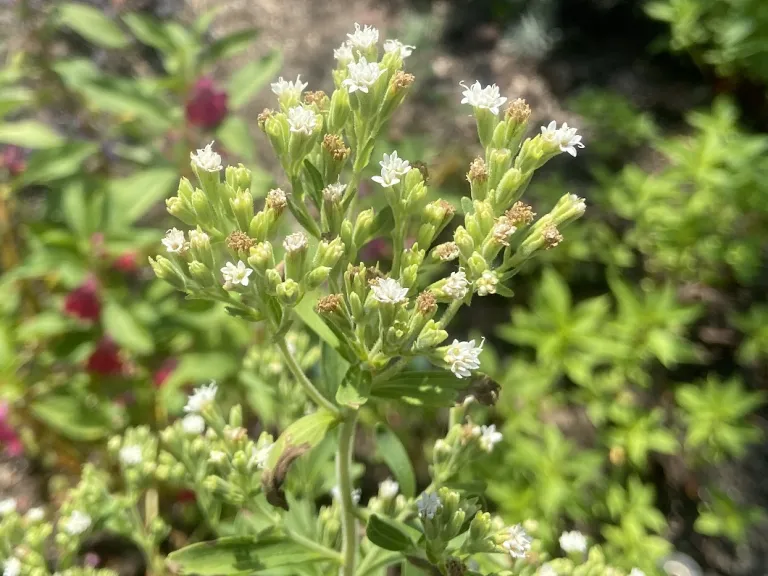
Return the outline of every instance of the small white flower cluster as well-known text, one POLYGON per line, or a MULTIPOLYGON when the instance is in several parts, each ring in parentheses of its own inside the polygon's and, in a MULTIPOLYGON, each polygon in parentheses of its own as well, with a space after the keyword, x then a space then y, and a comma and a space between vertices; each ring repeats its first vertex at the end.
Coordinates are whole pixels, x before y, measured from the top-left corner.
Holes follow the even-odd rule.
POLYGON ((355 22, 355 32, 347 34, 348 40, 348 45, 352 48, 360 50, 365 50, 377 45, 379 38, 379 32, 377 28, 367 25, 365 25, 362 29, 359 24, 355 22))
POLYGON ((302 232, 297 232, 289 235, 284 239, 283 246, 287 253, 294 253, 306 249, 308 245, 308 237, 302 232))
POLYGON ((443 287, 443 292, 454 300, 461 300, 466 296, 469 290, 469 282, 463 269, 459 268, 458 272, 452 272, 443 287))
POLYGON ((495 425, 491 424, 473 428, 473 433, 479 437, 480 448, 489 453, 492 452, 495 445, 502 441, 503 435, 497 431, 495 425))
POLYGON ((543 140, 557 145, 562 152, 566 152, 575 158, 577 154, 576 148, 585 148, 584 144, 581 142, 582 136, 577 134, 577 128, 570 127, 564 122, 561 127, 557 129, 557 123, 553 120, 546 126, 541 126, 541 136, 543 140))
POLYGON ((294 100, 300 100, 303 91, 307 86, 309 84, 301 82, 299 74, 295 81, 285 81, 281 75, 276 83, 271 83, 271 91, 281 99, 284 95, 287 99, 294 100))
POLYGON ((386 70, 380 67, 377 62, 367 62, 366 57, 360 57, 358 62, 351 61, 347 66, 349 76, 342 83, 347 89, 350 94, 359 91, 364 93, 368 93, 370 88, 386 70))
POLYGON ((200 414, 206 406, 212 403, 215 399, 218 388, 215 381, 211 381, 209 384, 196 388, 188 398, 187 402, 184 408, 185 413, 200 414))
POLYGON ((0 501, 0 517, 2 517, 15 512, 17 507, 17 503, 16 499, 12 498, 8 498, 0 501))
POLYGON ((302 133, 310 136, 317 126, 317 117, 312 109, 300 105, 289 108, 287 116, 290 132, 297 133, 302 133))
POLYGON ((473 370, 477 370, 480 366, 479 356, 482 351, 484 339, 480 342, 479 346, 475 346, 475 340, 460 342, 455 338, 451 345, 447 347, 444 357, 444 361, 449 365, 451 370, 457 378, 463 378, 470 377, 473 370))
POLYGON ((201 435, 205 432, 206 424, 203 417, 196 413, 187 414, 182 420, 181 426, 184 433, 190 436, 197 436, 201 435))
POLYGON ((20 560, 16 557, 12 557, 3 562, 3 576, 20 576, 22 569, 22 565, 20 560))
POLYGON ((372 180, 385 188, 393 186, 401 181, 400 178, 408 173, 411 169, 409 161, 398 157, 397 151, 393 151, 392 154, 383 153, 383 160, 379 162, 381 169, 381 176, 373 176, 372 180))
POLYGON ((563 551, 567 553, 585 553, 588 547, 586 537, 581 532, 573 530, 575 531, 569 531, 563 532, 559 538, 559 544, 563 551))
POLYGON ((333 184, 330 184, 323 189, 323 196, 326 201, 334 204, 340 202, 347 187, 348 185, 338 182, 333 184))
POLYGON ((269 443, 258 448, 254 445, 251 456, 248 463, 250 467, 254 467, 258 469, 264 469, 268 461, 271 451, 274 446, 274 443, 269 443))
POLYGON ((220 270, 225 281, 225 285, 237 285, 248 286, 249 282, 249 276, 252 274, 253 270, 247 267, 244 262, 238 261, 237 266, 231 262, 227 262, 220 270))
POLYGON ((397 280, 390 278, 384 278, 377 281, 372 287, 373 298, 382 303, 397 304, 405 301, 408 292, 408 288, 403 288, 397 280))
MULTIPOLYGON (((352 501, 355 505, 359 504, 362 492, 360 488, 352 489, 351 497, 352 501)), ((334 486, 331 490, 332 497, 336 500, 340 502, 341 494, 339 486, 334 486)))
POLYGON ((73 536, 81 535, 89 529, 92 523, 92 518, 87 514, 79 510, 75 510, 71 514, 65 521, 62 529, 67 533, 73 536))
POLYGON ((177 254, 183 252, 187 247, 185 236, 183 231, 179 230, 174 227, 168 230, 165 237, 160 241, 165 247, 168 253, 175 253, 177 254))
POLYGON ((390 477, 382 482, 379 487, 379 494, 382 498, 387 499, 391 499, 396 497, 399 492, 399 484, 390 477))
POLYGON ((383 46, 385 53, 397 53, 402 60, 408 57, 412 54, 416 47, 411 45, 406 45, 396 39, 388 39, 384 42, 383 46))
POLYGON ((516 524, 508 529, 508 538, 501 544, 509 553, 512 558, 525 558, 530 550, 532 543, 532 538, 528 535, 520 524, 516 524))
POLYGON ((644 572, 638 568, 634 567, 630 572, 629 576, 646 576, 644 572))
POLYGON ((496 287, 499 281, 497 276, 493 271, 487 270, 482 273, 480 278, 475 281, 475 285, 478 296, 485 296, 489 294, 496 294, 496 287))
POLYGON ((143 459, 141 447, 137 445, 126 445, 121 448, 119 452, 119 459, 123 466, 129 467, 132 466, 136 466, 142 463, 143 459))
POLYGON ((442 505, 442 503, 438 495, 434 493, 423 493, 416 502, 417 507, 420 516, 426 517, 428 519, 433 519, 435 515, 442 505))
POLYGON ((461 104, 468 104, 476 108, 486 109, 490 110, 493 114, 499 114, 499 109, 508 99, 500 95, 499 87, 495 84, 484 87, 477 81, 468 88, 463 82, 461 85, 464 89, 461 104))
POLYGON ((199 169, 206 172, 217 172, 223 169, 222 160, 220 155, 214 151, 212 147, 214 143, 213 141, 202 149, 198 149, 195 153, 190 153, 190 157, 194 165, 199 169))
POLYGON ((45 517, 45 509, 42 507, 36 507, 28 510, 25 517, 28 521, 33 522, 37 522, 42 521, 45 517))

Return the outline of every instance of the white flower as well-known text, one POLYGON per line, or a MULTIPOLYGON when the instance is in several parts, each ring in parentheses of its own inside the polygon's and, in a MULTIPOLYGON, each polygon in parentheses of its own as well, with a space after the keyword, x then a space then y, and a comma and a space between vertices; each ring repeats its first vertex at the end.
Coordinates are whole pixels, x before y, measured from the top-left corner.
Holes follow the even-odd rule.
POLYGON ((265 469, 270 453, 274 445, 272 442, 259 448, 255 446, 253 447, 251 456, 249 460, 249 466, 254 466, 259 469, 265 469))
POLYGON ((382 169, 382 174, 385 170, 399 176, 403 176, 409 172, 411 168, 408 161, 398 157, 397 151, 393 151, 391 155, 384 153, 383 156, 383 160, 379 162, 382 169))
POLYGON ((374 84, 380 75, 384 73, 384 69, 380 68, 377 62, 368 63, 364 56, 357 62, 350 62, 347 66, 349 73, 349 77, 342 82, 342 86, 347 86, 349 94, 358 91, 368 93, 368 88, 374 84))
POLYGON ((400 181, 396 173, 386 169, 382 169, 380 176, 376 176, 372 177, 372 181, 379 183, 383 187, 387 188, 399 183, 400 181))
POLYGON ((585 536, 580 531, 571 531, 563 532, 559 538, 560 547, 567 553, 576 552, 584 553, 587 549, 587 541, 585 536))
POLYGON ((285 81, 281 75, 276 83, 271 83, 272 92, 280 98, 285 97, 292 100, 300 100, 302 92, 307 86, 309 84, 300 82, 300 75, 298 75, 296 81, 285 81))
POLYGON ((73 536, 83 534, 91 525, 92 521, 91 517, 87 514, 76 509, 65 522, 64 531, 73 536))
POLYGON ((42 507, 36 507, 28 510, 25 517, 28 521, 33 522, 37 522, 42 521, 45 517, 45 509, 42 507))
POLYGON ((438 510, 442 505, 440 498, 434 493, 423 493, 416 502, 417 507, 420 515, 429 519, 433 519, 438 510))
POLYGON ((451 448, 449 444, 443 439, 437 439, 434 445, 434 452, 450 452, 451 448))
POLYGON ((390 53, 397 52, 402 60, 410 56, 416 47, 411 45, 405 45, 397 39, 389 39, 384 42, 383 46, 385 53, 390 53))
POLYGON ((408 292, 408 288, 403 288, 397 280, 390 278, 384 278, 372 285, 373 296, 378 302, 396 304, 404 301, 408 292))
POLYGON ((350 46, 360 50, 364 50, 373 46, 376 45, 379 39, 379 30, 366 24, 362 30, 358 23, 355 23, 355 32, 347 35, 350 46))
POLYGON ((198 149, 196 153, 190 153, 190 157, 195 166, 204 171, 211 172, 221 171, 222 167, 222 161, 221 156, 212 149, 214 142, 210 142, 204 149, 198 149))
POLYGON ((308 242, 307 236, 302 232, 297 232, 287 236, 284 240, 283 246, 287 253, 292 253, 306 249, 308 242))
POLYGON ((345 65, 354 59, 354 57, 352 49, 348 42, 343 42, 341 46, 333 51, 334 58, 340 62, 345 65))
POLYGON ((166 235, 161 242, 166 248, 167 252, 172 253, 182 253, 186 247, 186 242, 184 232, 175 228, 168 229, 166 235))
POLYGON ((462 104, 469 104, 474 107, 479 108, 488 109, 494 114, 499 114, 499 109, 507 100, 507 98, 500 96, 499 89, 496 84, 490 85, 483 88, 478 80, 469 87, 462 83, 461 86, 466 89, 462 93, 464 97, 461 101, 462 104))
POLYGON ((16 499, 12 498, 8 498, 0 501, 0 517, 5 516, 15 511, 17 507, 17 503, 16 499))
POLYGON ((202 416, 196 413, 190 413, 183 418, 181 423, 182 429, 186 434, 192 436, 197 435, 201 435, 204 433, 206 425, 205 421, 202 416))
POLYGON ((121 463, 125 466, 134 466, 142 463, 143 457, 140 445, 126 445, 121 448, 119 452, 119 458, 121 463))
POLYGON ((578 128, 569 127, 566 122, 558 129, 557 124, 553 119, 547 126, 541 126, 541 136, 544 141, 551 143, 559 147, 562 152, 566 152, 575 157, 578 154, 576 148, 584 148, 584 144, 581 141, 582 136, 576 134, 578 128))
POLYGON ((288 109, 288 121, 291 132, 311 135, 317 125, 317 118, 313 110, 310 109, 303 106, 296 106, 288 109))
POLYGON ((586 210, 586 204, 584 198, 581 198, 574 194, 569 194, 569 200, 573 208, 577 210, 583 214, 586 210))
POLYGON ((479 356, 482 351, 484 340, 481 340, 480 345, 476 347, 474 339, 469 341, 461 342, 455 339, 452 344, 448 346, 444 356, 444 360, 450 367, 455 376, 459 378, 470 377, 472 370, 477 370, 480 366, 479 356))
POLYGON ((205 244, 210 241, 209 237, 205 232, 198 230, 192 230, 188 231, 189 239, 189 243, 194 246, 201 246, 205 244))
POLYGON ((209 455, 208 461, 215 464, 220 464, 225 462, 227 458, 227 454, 225 452, 217 450, 212 450, 209 455))
POLYGON ((525 558, 531 547, 532 542, 532 538, 528 536, 524 529, 520 524, 516 524, 508 529, 508 538, 501 544, 509 553, 512 558, 525 558))
POLYGON ((537 576, 558 576, 557 572, 551 564, 548 563, 543 565, 539 568, 537 572, 537 576))
POLYGON ((330 184, 323 189, 323 196, 326 201, 332 203, 337 203, 342 199, 343 194, 348 185, 338 182, 334 184, 330 184))
POLYGON ((246 287, 249 283, 249 277, 253 270, 246 267, 242 261, 238 261, 237 266, 230 262, 227 262, 225 266, 221 268, 221 272, 224 278, 225 282, 235 285, 240 284, 246 287))
MULTIPOLYGON (((351 495, 352 502, 355 504, 359 503, 361 496, 361 489, 353 489, 351 495)), ((334 486, 331 490, 332 495, 335 500, 340 500, 341 496, 340 489, 338 486, 334 486)))
POLYGON ((634 567, 630 572, 629 576, 646 576, 644 572, 638 568, 634 567))
POLYGON ((475 283, 477 294, 480 296, 485 296, 489 294, 496 294, 496 287, 498 283, 498 278, 494 272, 486 270, 475 283))
POLYGON ((505 246, 509 246, 508 238, 518 229, 505 216, 497 220, 492 230, 492 236, 498 243, 505 246))
POLYGON ((443 287, 443 292, 453 299, 458 300, 463 299, 467 294, 469 287, 469 282, 464 271, 460 268, 457 272, 452 272, 443 287))
POLYGON ((492 452, 494 446, 501 441, 503 437, 501 433, 497 431, 495 425, 492 424, 488 426, 481 426, 481 431, 480 444, 481 448, 487 452, 492 452))
POLYGON ((213 381, 208 384, 197 388, 196 388, 192 394, 190 395, 184 408, 184 412, 199 414, 206 406, 214 401, 217 393, 217 384, 213 381))
POLYGON ((3 576, 19 576, 21 573, 22 565, 19 559, 15 557, 11 557, 3 563, 3 576))
POLYGON ((382 482, 379 486, 379 494, 381 498, 386 499, 391 499, 396 497, 399 491, 399 484, 395 481, 389 478, 382 482))

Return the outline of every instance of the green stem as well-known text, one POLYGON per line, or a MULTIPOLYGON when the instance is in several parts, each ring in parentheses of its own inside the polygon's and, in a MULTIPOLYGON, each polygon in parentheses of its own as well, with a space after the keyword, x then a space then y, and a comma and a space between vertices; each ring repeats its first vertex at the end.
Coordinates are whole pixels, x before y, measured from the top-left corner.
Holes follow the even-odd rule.
POLYGON ((357 524, 354 511, 355 505, 352 498, 353 491, 351 473, 355 430, 358 413, 348 414, 341 426, 338 451, 336 457, 337 484, 339 489, 340 495, 342 534, 342 548, 343 564, 339 574, 343 576, 354 576, 357 547, 357 524))
POLYGON ((313 541, 298 533, 285 528, 283 530, 288 538, 306 548, 318 553, 339 565, 343 565, 343 556, 338 552, 313 541))
POLYGON ((404 249, 405 223, 402 219, 396 216, 396 221, 392 238, 393 242, 393 261, 390 276, 393 278, 399 278, 400 272, 402 253, 404 249))
POLYGON ((438 323, 438 329, 444 329, 453 318, 464 303, 463 300, 454 300, 445 311, 442 316, 438 323))
POLYGON ((288 347, 284 337, 280 337, 276 342, 283 356, 290 371, 304 389, 305 393, 319 406, 334 414, 339 415, 339 409, 321 394, 304 373, 288 347))

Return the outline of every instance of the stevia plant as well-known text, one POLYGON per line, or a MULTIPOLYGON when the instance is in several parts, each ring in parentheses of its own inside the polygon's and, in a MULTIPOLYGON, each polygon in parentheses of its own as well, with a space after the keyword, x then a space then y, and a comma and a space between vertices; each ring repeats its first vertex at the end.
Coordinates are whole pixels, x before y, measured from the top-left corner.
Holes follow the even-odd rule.
MULTIPOLYGON (((252 173, 243 165, 225 167, 212 142, 190 155, 196 183, 182 177, 177 195, 167 201, 168 209, 188 230, 172 228, 163 240, 165 253, 149 260, 155 274, 192 299, 214 301, 267 337, 295 384, 270 398, 303 398, 287 410, 297 415, 276 438, 267 430, 250 437, 242 408, 212 381, 189 396, 183 417, 155 435, 143 427, 111 440, 109 450, 124 479, 111 507, 98 505, 107 479, 90 469, 68 498, 56 527, 59 569, 73 566, 72 522, 79 539, 104 527, 131 536, 145 553, 151 572, 171 571, 204 575, 254 572, 358 575, 379 574, 394 563, 437 574, 626 574, 606 566, 602 552, 577 534, 563 535, 568 557, 552 560, 536 541, 536 521, 509 526, 483 509, 482 486, 465 481, 471 464, 491 453, 502 437, 493 425, 478 425, 483 406, 495 403, 500 387, 479 371, 484 340, 449 337, 450 320, 476 297, 513 295, 510 282, 528 260, 563 241, 562 229, 585 212, 584 200, 566 193, 546 215, 538 216, 520 199, 535 171, 563 151, 575 157, 582 144, 576 129, 552 122, 533 137, 526 138, 530 109, 522 99, 508 103, 495 84, 463 86, 463 102, 472 108, 483 153, 471 163, 467 177, 471 191, 458 208, 443 200, 427 202, 427 173, 392 151, 379 162, 380 173, 370 178, 379 193, 366 199, 358 194, 378 138, 416 79, 403 66, 414 47, 387 39, 380 59, 377 29, 357 26, 335 53, 334 93, 307 92, 300 78, 272 83, 280 107, 260 113, 257 123, 269 140, 285 173, 286 189, 272 189, 258 212, 250 191, 252 173), (429 485, 419 492, 407 451, 381 418, 381 409, 396 402, 428 408, 450 408, 448 431, 431 448, 429 485), (180 548, 163 563, 160 545, 169 527, 158 514, 158 488, 169 485, 192 490, 204 521, 197 533, 210 540, 180 548), (370 428, 392 474, 364 504, 358 480, 364 468, 355 460, 355 436, 360 427, 370 428), (360 262, 360 251, 372 240, 390 240, 394 255, 389 269, 360 262), (311 332, 323 341, 319 370, 309 372, 306 358, 297 358, 297 343, 311 332), (278 226, 290 213, 300 227, 279 239, 278 226), (464 220, 444 242, 449 224, 459 209, 464 220)), ((10 507, 0 526, 6 576, 44 570, 29 535, 13 528, 25 518, 10 507)))

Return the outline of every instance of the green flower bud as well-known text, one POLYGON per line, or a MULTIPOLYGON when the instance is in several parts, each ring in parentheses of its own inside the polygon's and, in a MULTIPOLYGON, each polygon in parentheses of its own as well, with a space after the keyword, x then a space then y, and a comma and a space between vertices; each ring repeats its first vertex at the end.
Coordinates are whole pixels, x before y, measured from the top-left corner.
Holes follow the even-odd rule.
POLYGON ((415 80, 414 75, 398 70, 392 74, 387 86, 387 88, 380 114, 382 121, 387 120, 403 102, 415 80))
POLYGON ((474 107, 474 114, 476 119, 478 135, 482 146, 487 149, 491 144, 494 131, 499 121, 496 115, 491 110, 484 108, 474 107))
POLYGON ((251 189, 252 177, 252 172, 241 163, 237 167, 229 166, 225 169, 225 181, 229 186, 235 190, 240 189, 248 191, 251 189))
POLYGON ((548 154, 544 148, 540 135, 536 135, 533 139, 529 138, 524 141, 520 151, 515 161, 515 167, 519 169, 523 174, 529 174, 545 164, 547 160, 556 155, 552 153, 548 154))
POLYGON ((153 260, 150 256, 149 263, 157 277, 168 282, 176 288, 182 291, 186 289, 186 279, 179 269, 169 260, 162 256, 158 256, 153 260))
POLYGON ((495 189, 500 183, 502 178, 511 166, 512 162, 512 155, 509 149, 493 149, 490 155, 489 168, 488 187, 489 191, 495 189))
POLYGON ((564 194, 560 199, 550 214, 556 226, 562 227, 579 218, 585 213, 586 207, 585 200, 574 194, 564 194))
POLYGON ((339 88, 334 91, 330 100, 330 107, 328 117, 327 131, 332 134, 340 133, 345 126, 351 112, 350 99, 347 88, 339 88))
POLYGON ((470 271, 470 277, 476 278, 481 276, 488 268, 488 265, 485 259, 479 253, 475 252, 467 259, 467 264, 470 271))
POLYGON ((247 260, 248 264, 258 273, 264 274, 269 268, 274 268, 275 264, 273 251, 271 243, 267 241, 259 243, 250 249, 250 254, 247 260))
POLYGON ((525 185, 528 180, 519 169, 512 167, 504 175, 495 191, 492 199, 495 209, 500 212, 510 206, 520 198, 525 189, 525 185))
POLYGON ((322 241, 319 243, 312 263, 313 267, 322 266, 332 268, 337 264, 344 252, 344 244, 338 237, 330 242, 322 241))
POLYGON ((478 511, 470 523, 469 532, 469 541, 478 543, 486 539, 490 533, 491 529, 491 515, 486 512, 478 511))
POLYGON ((303 279, 305 272, 305 268, 308 245, 308 240, 306 235, 302 232, 296 232, 286 237, 283 243, 285 251, 285 264, 286 278, 299 282, 303 279))
POLYGON ((169 213, 189 226, 195 226, 197 222, 197 218, 190 204, 178 197, 173 197, 166 200, 166 206, 169 213))
POLYGON ((454 241, 464 259, 467 259, 474 253, 475 245, 473 238, 463 226, 459 226, 454 233, 454 241))
POLYGON ((254 216, 254 204, 252 194, 248 191, 238 190, 234 199, 230 199, 229 203, 238 225, 239 229, 243 231, 248 231, 251 221, 254 216))
POLYGON ((423 223, 419 229, 417 237, 417 241, 420 246, 429 247, 435 239, 450 222, 455 213, 455 208, 449 203, 440 199, 426 205, 423 212, 423 223))
POLYGON ((191 261, 188 266, 191 277, 203 288, 209 288, 216 285, 216 279, 212 271, 203 263, 199 261, 191 261))
POLYGON ((361 322, 365 316, 364 307, 363 302, 360 296, 356 293, 351 293, 348 297, 352 316, 356 321, 361 322))
POLYGON ((417 338, 413 348, 415 352, 429 350, 438 346, 448 338, 448 333, 439 327, 438 323, 433 320, 429 320, 417 338))
POLYGON ((321 219, 324 224, 324 229, 328 231, 331 236, 338 236, 343 218, 342 201, 343 193, 347 186, 337 183, 326 186, 322 192, 323 199, 322 206, 321 219))
POLYGON ((275 268, 271 268, 266 271, 267 284, 268 292, 273 295, 277 294, 276 293, 277 287, 282 282, 282 278, 279 272, 275 268))
POLYGON ((325 282, 328 278, 330 274, 331 268, 326 266, 320 266, 309 272, 306 276, 304 282, 308 291, 314 290, 325 282))
MULTIPOLYGON (((353 223, 349 220, 346 219, 342 221, 339 236, 346 247, 350 252, 353 248, 353 223)), ((359 247, 355 247, 354 250, 360 249, 359 247)))
POLYGON ((289 307, 295 305, 299 300, 301 293, 299 284, 290 278, 277 285, 276 292, 278 298, 282 304, 289 307))
POLYGON ((206 195, 204 192, 198 189, 193 192, 192 197, 192 206, 197 217, 197 221, 205 228, 210 228, 215 226, 214 212, 206 195))
POLYGON ((276 113, 266 110, 259 115, 259 124, 263 124, 263 130, 269 139, 278 158, 283 159, 288 150, 289 144, 290 129, 287 117, 284 113, 276 113))
POLYGON ((209 236, 198 227, 196 230, 190 230, 189 234, 189 247, 191 255, 193 259, 201 262, 211 269, 214 269, 214 258, 209 236))
POLYGON ((512 102, 505 112, 505 119, 496 127, 493 137, 493 146, 497 148, 506 148, 516 152, 518 149, 527 129, 529 119, 531 114, 531 110, 525 100, 519 98, 512 102))
POLYGON ((182 200, 187 203, 191 203, 191 199, 194 188, 191 183, 186 177, 181 177, 177 192, 178 197, 182 200))
POLYGON ((352 235, 352 244, 356 250, 362 247, 370 238, 374 223, 375 217, 373 209, 368 209, 361 212, 358 216, 355 223, 352 235))

